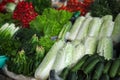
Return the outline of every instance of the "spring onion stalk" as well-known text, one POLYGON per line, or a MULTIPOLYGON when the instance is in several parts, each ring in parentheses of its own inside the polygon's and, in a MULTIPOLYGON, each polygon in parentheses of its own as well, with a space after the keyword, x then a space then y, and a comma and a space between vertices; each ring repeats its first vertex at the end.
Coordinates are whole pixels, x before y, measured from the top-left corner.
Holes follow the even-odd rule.
POLYGON ((39 39, 37 35, 35 34, 34 34, 31 39, 30 42, 30 43, 34 44, 39 42, 39 39))
POLYGON ((86 51, 85 49, 85 54, 90 54, 91 55, 95 53, 97 45, 97 38, 93 37, 87 37, 87 39, 85 41, 85 47, 86 51))
POLYGON ((112 37, 113 41, 117 43, 120 42, 120 12, 115 19, 114 29, 113 30, 112 37))
POLYGON ((11 39, 14 35, 19 29, 19 27, 17 27, 16 29, 15 24, 12 23, 10 24, 7 23, 3 25, 0 29, 0 35, 3 40, 3 38, 6 39, 11 39))
POLYGON ((9 23, 5 23, 0 29, 1 32, 5 30, 9 25, 9 23))
POLYGON ((56 42, 49 51, 39 66, 36 70, 35 73, 35 78, 37 79, 44 80, 48 78, 50 70, 51 70, 56 58, 56 56, 58 52, 63 46, 65 42, 62 40, 60 40, 56 42))
POLYGON ((74 40, 75 39, 77 35, 79 30, 80 30, 82 24, 85 19, 85 17, 81 16, 80 18, 79 16, 73 25, 71 31, 70 29, 70 34, 68 38, 70 40, 74 40))
POLYGON ((12 36, 21 28, 17 27, 16 27, 13 32, 12 36))
POLYGON ((79 41, 84 40, 85 40, 86 36, 87 38, 89 25, 92 19, 92 17, 90 17, 86 19, 82 25, 81 29, 79 31, 76 37, 76 40, 81 40, 79 41))
POLYGON ((15 26, 16 25, 12 23, 12 25, 11 23, 9 27, 8 25, 8 32, 10 33, 11 37, 14 35, 15 26))
POLYGON ((101 26, 100 34, 99 35, 99 39, 103 37, 110 37, 112 34, 113 29, 114 25, 113 27, 114 24, 112 20, 112 16, 111 15, 107 15, 103 17, 102 18, 103 22, 101 26))
POLYGON ((98 46, 97 51, 98 54, 105 57, 105 59, 110 60, 108 59, 112 59, 113 55, 113 44, 111 38, 107 37, 103 37, 105 38, 102 38, 99 42, 98 46))
POLYGON ((94 17, 90 23, 89 28, 88 36, 91 36, 98 37, 100 31, 102 20, 99 18, 95 17, 95 19, 94 17))
POLYGON ((56 73, 60 74, 60 73, 63 69, 71 64, 72 60, 73 49, 74 49, 73 45, 69 42, 67 43, 66 44, 61 50, 60 49, 56 57, 54 64, 52 68, 53 69, 57 72, 56 73))
POLYGON ((85 47, 83 43, 78 44, 76 47, 75 45, 75 49, 73 51, 72 64, 73 67, 85 54, 85 47))

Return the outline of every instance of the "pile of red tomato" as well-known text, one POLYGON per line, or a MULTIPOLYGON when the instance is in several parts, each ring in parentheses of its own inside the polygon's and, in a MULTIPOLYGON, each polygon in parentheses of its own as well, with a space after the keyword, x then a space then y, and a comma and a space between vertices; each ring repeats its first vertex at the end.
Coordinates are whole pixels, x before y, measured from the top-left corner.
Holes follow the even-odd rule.
POLYGON ((57 9, 60 10, 66 10, 72 12, 80 11, 81 13, 81 15, 85 15, 89 10, 91 3, 92 5, 93 0, 86 0, 82 1, 74 0, 68 0, 67 5, 65 7, 64 5, 61 7, 57 9))

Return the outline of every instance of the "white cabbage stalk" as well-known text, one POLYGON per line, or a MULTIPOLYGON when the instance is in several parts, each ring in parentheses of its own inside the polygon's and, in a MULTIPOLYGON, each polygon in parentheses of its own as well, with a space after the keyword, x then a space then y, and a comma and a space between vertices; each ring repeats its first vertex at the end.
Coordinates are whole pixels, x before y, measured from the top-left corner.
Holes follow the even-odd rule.
POLYGON ((97 38, 93 37, 87 37, 87 39, 85 41, 85 47, 86 51, 85 49, 85 54, 90 54, 91 55, 95 53, 97 46, 97 38))
POLYGON ((91 17, 91 13, 89 12, 84 16, 87 18, 91 17))
POLYGON ((58 52, 63 46, 65 42, 61 40, 60 40, 56 42, 52 47, 44 58, 43 60, 37 69, 36 68, 35 74, 35 78, 42 80, 44 80, 48 78, 50 70, 51 70, 56 58, 56 56, 58 52))
POLYGON ((83 43, 78 44, 80 45, 76 45, 74 51, 73 49, 73 53, 72 64, 73 67, 85 54, 85 47, 83 43))
POLYGON ((94 17, 90 23, 89 28, 88 36, 91 36, 98 37, 100 30, 102 22, 103 21, 99 18, 95 17, 95 19, 94 17))
POLYGON ((90 18, 86 18, 86 19, 82 25, 80 30, 79 28, 79 31, 75 39, 81 41, 81 40, 85 40, 86 36, 87 38, 88 33, 89 25, 92 19, 92 17, 88 17, 90 18))
POLYGON ((85 19, 85 17, 81 16, 80 18, 79 16, 73 25, 71 31, 70 29, 70 34, 68 38, 70 40, 74 40, 75 39, 77 35, 79 30, 80 30, 82 24, 85 19))
POLYGON ((105 59, 110 60, 108 59, 112 59, 113 55, 113 46, 112 39, 108 37, 105 37, 100 40, 99 41, 98 48, 97 49, 97 53, 100 55, 105 57, 105 59))
POLYGON ((110 59, 114 58, 113 57, 113 44, 111 38, 105 38, 104 41, 104 57, 109 60, 110 59))
POLYGON ((113 41, 117 43, 120 42, 120 13, 119 13, 116 18, 115 21, 114 27, 113 31, 112 36, 113 41))
POLYGON ((74 46, 76 46, 80 44, 81 42, 79 40, 75 40, 71 42, 73 45, 74 46))
POLYGON ((52 69, 56 69, 55 70, 59 75, 60 73, 63 69, 71 64, 72 60, 73 49, 74 49, 73 45, 69 42, 67 43, 66 44, 61 50, 60 49, 57 55, 53 66, 52 69))
POLYGON ((98 45, 97 48, 97 53, 101 56, 105 56, 103 55, 104 53, 104 48, 103 39, 99 39, 98 45))
POLYGON ((112 20, 112 16, 111 15, 107 15, 102 18, 103 19, 103 23, 102 23, 100 32, 99 37, 99 39, 103 37, 110 37, 112 35, 114 24, 112 20))

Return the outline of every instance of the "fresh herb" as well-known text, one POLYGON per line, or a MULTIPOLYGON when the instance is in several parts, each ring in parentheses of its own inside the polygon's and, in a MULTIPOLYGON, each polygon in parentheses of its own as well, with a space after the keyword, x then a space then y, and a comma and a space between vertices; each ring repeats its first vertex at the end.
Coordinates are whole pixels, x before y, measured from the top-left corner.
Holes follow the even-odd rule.
POLYGON ((118 14, 120 11, 120 1, 118 0, 95 0, 93 4, 91 6, 91 12, 92 16, 93 16, 97 17, 96 16, 100 17, 110 14, 108 15, 113 15, 114 19, 115 19, 115 18, 118 14))
POLYGON ((0 13, 0 27, 7 22, 7 23, 18 22, 14 20, 12 18, 12 14, 10 13, 4 13, 6 14, 0 13))

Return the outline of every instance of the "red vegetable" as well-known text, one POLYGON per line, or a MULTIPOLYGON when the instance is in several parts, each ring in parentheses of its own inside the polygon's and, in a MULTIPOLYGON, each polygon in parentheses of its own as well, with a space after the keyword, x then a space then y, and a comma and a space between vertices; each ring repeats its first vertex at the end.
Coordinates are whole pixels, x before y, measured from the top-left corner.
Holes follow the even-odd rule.
POLYGON ((60 7, 58 10, 66 10, 72 12, 80 11, 81 13, 81 15, 85 15, 89 10, 89 7, 92 2, 94 1, 92 0, 85 0, 82 2, 83 1, 79 2, 78 0, 70 0, 66 3, 68 4, 65 6, 60 7))
POLYGON ((15 3, 15 0, 2 0, 2 2, 0 4, 0 12, 6 12, 5 8, 6 4, 11 2, 15 3))
POLYGON ((30 3, 23 1, 21 2, 19 2, 13 14, 13 18, 22 22, 23 26, 24 27, 29 28, 29 22, 34 19, 36 19, 34 18, 38 15, 35 11, 31 2, 30 3))

